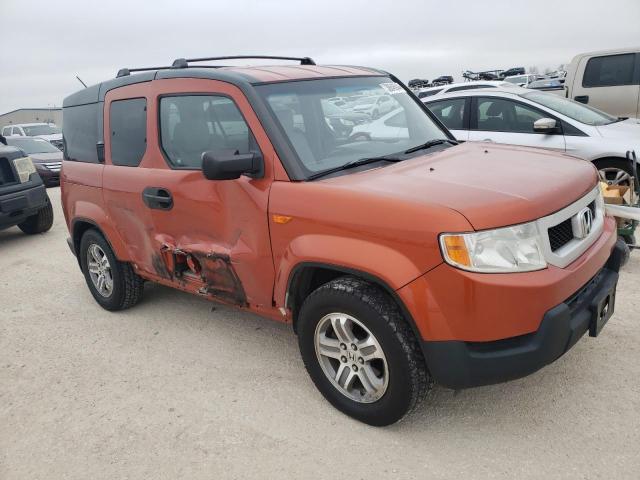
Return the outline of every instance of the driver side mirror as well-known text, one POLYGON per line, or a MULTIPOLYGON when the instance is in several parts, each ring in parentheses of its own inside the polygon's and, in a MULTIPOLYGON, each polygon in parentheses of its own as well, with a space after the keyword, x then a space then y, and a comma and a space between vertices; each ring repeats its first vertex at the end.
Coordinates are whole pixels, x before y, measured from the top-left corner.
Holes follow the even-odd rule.
POLYGON ((551 118, 542 118, 534 121, 533 128, 534 132, 550 134, 551 133, 556 133, 558 130, 558 128, 556 120, 551 118))
POLYGON ((202 154, 202 170, 204 177, 210 180, 227 180, 236 179, 243 175, 247 175, 256 178, 261 178, 264 174, 264 165, 262 156, 256 152, 252 152, 245 154, 241 154, 236 150, 231 150, 221 151, 207 151, 202 154))

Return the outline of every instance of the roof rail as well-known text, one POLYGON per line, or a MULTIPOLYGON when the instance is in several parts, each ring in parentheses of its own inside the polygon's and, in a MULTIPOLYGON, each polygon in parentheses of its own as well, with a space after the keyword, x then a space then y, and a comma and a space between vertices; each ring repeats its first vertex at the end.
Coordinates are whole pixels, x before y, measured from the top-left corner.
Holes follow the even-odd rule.
POLYGON ((117 78, 125 76, 129 76, 132 72, 137 72, 150 71, 167 69, 174 68, 172 67, 165 66, 161 67, 153 67, 131 68, 123 68, 119 70, 118 71, 116 77, 117 78))
MULTIPOLYGON (((222 60, 245 59, 257 59, 280 60, 284 60, 299 61, 301 65, 316 65, 315 61, 309 57, 294 57, 276 56, 246 55, 244 56, 225 56, 217 57, 195 58, 190 59, 180 58, 173 61, 172 66, 132 68, 122 68, 117 73, 116 78, 127 76, 134 72, 139 72, 159 70, 189 68, 189 62, 198 62, 222 60)), ((212 69, 216 67, 208 67, 212 69)))
POLYGON ((171 67, 175 69, 182 68, 188 68, 190 62, 198 62, 224 60, 247 59, 285 60, 299 61, 301 65, 316 65, 315 61, 309 57, 297 57, 275 56, 251 55, 242 55, 240 56, 223 56, 217 57, 195 58, 189 59, 179 58, 174 61, 171 67))

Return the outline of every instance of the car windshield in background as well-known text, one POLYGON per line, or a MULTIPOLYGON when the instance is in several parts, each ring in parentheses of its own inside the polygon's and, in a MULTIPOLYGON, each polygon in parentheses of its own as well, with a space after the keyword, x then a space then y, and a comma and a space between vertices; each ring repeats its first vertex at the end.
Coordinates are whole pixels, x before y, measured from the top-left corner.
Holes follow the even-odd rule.
POLYGON ((37 138, 15 137, 7 137, 6 140, 9 145, 22 149, 26 154, 49 153, 61 153, 59 150, 46 140, 37 138))
POLYGON ((27 136, 32 136, 47 135, 58 134, 62 132, 59 128, 48 125, 34 125, 32 126, 23 126, 23 130, 27 136))
POLYGON ((523 93, 523 97, 533 102, 537 103, 582 123, 593 126, 601 126, 616 122, 619 119, 601 111, 577 102, 548 93, 539 92, 523 93))
POLYGON ((439 128, 421 107, 403 88, 388 77, 359 77, 288 82, 260 85, 257 89, 268 105, 297 155, 306 177, 334 169, 365 159, 403 154, 407 150, 436 139, 448 139, 447 133, 439 128), (335 108, 334 101, 345 102, 341 108, 335 108))

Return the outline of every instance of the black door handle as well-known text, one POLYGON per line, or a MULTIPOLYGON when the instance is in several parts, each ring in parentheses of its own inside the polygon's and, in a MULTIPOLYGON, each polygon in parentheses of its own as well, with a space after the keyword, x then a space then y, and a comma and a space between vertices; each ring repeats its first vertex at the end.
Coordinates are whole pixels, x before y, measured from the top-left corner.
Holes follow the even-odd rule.
POLYGON ((587 95, 581 95, 579 96, 575 96, 574 99, 576 101, 584 104, 588 104, 589 100, 589 96, 587 95))
POLYGON ((173 206, 173 199, 171 193, 167 189, 156 187, 148 187, 143 190, 142 197, 146 206, 152 209, 157 209, 170 210, 173 206))

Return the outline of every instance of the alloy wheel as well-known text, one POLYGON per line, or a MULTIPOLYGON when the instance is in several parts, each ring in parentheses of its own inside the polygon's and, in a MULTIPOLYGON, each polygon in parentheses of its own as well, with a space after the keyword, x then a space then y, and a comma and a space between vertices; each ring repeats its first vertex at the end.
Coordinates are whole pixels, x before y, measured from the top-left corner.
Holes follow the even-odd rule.
POLYGON ((388 365, 383 351, 378 341, 369 329, 357 319, 344 313, 331 313, 323 317, 316 326, 314 341, 316 355, 324 373, 328 379, 338 391, 350 399, 360 403, 371 403, 380 399, 387 390, 389 378, 388 365))
POLYGON ((87 266, 91 280, 98 293, 105 298, 109 297, 113 291, 113 279, 111 266, 105 253, 99 245, 95 244, 91 244, 87 250, 87 266))
POLYGON ((616 186, 631 186, 632 179, 630 174, 626 171, 622 169, 614 167, 607 167, 599 169, 599 175, 601 180, 605 182, 609 185, 616 186))

